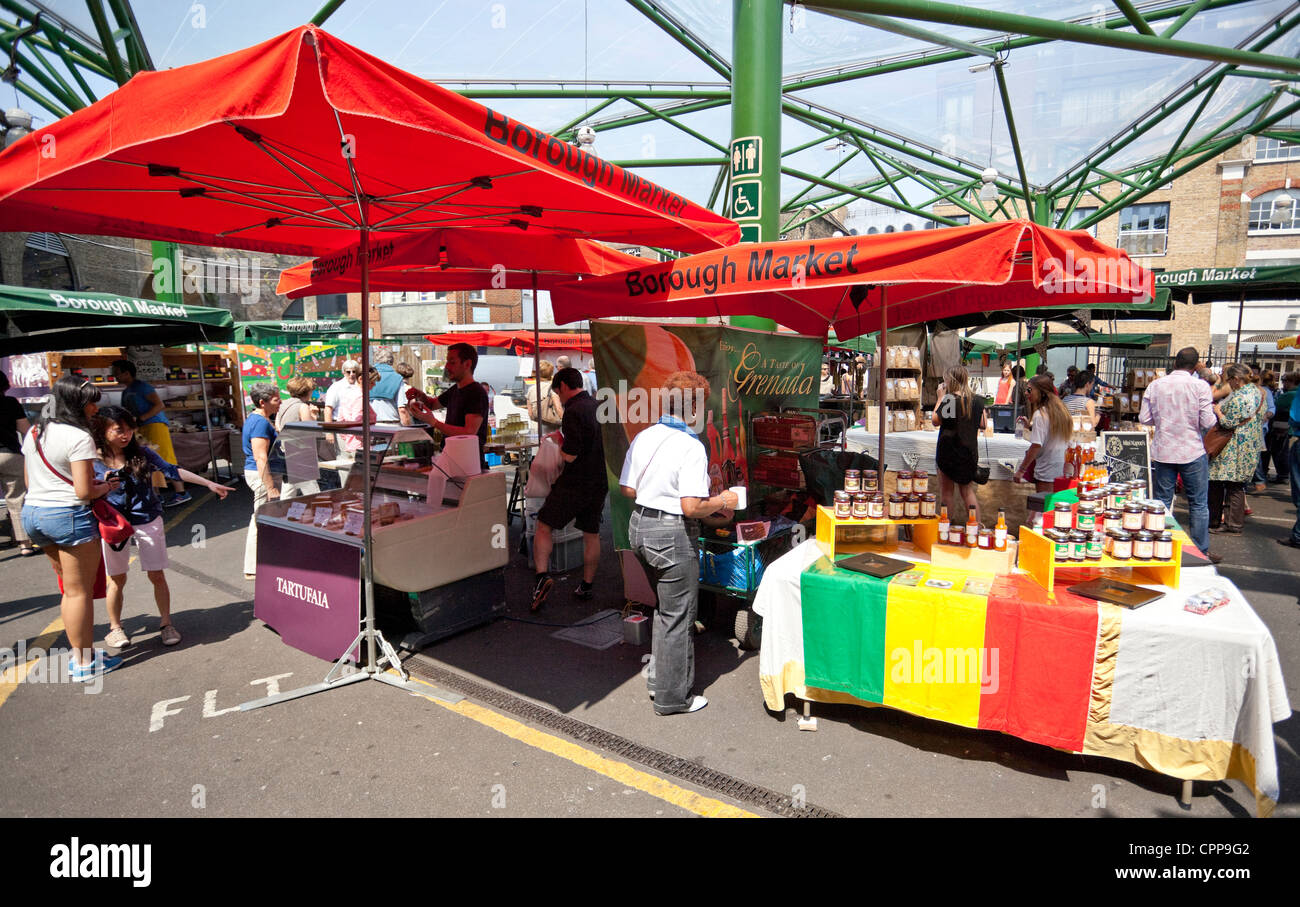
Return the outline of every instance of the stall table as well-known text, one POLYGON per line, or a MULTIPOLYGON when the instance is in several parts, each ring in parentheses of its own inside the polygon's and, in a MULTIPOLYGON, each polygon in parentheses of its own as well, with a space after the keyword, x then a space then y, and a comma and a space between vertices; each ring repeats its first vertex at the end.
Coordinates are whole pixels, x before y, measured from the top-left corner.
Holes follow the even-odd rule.
POLYGON ((995 730, 1069 752, 1120 759, 1184 780, 1239 779, 1255 792, 1258 815, 1270 815, 1280 794, 1272 724, 1291 715, 1272 635, 1235 586, 1209 566, 1183 568, 1178 590, 1158 586, 1167 596, 1136 611, 1096 602, 1065 591, 1078 578, 1067 568, 1051 595, 1025 574, 981 575, 933 567, 918 555, 914 575, 882 580, 834 568, 811 539, 768 566, 753 605, 764 620, 759 670, 765 705, 772 711, 784 710, 786 693, 810 701, 889 707, 967 727, 995 730), (1230 604, 1203 616, 1182 610, 1188 594, 1218 584, 1230 595, 1230 604), (985 588, 965 587, 972 577, 985 588))
POLYGON ((171 439, 179 467, 201 474, 206 473, 210 464, 215 471, 216 464, 212 459, 213 454, 219 460, 226 460, 231 466, 232 474, 239 475, 243 472, 244 455, 242 449, 242 433, 236 430, 216 429, 209 432, 171 432, 171 439), (210 433, 212 445, 209 449, 208 438, 210 433))

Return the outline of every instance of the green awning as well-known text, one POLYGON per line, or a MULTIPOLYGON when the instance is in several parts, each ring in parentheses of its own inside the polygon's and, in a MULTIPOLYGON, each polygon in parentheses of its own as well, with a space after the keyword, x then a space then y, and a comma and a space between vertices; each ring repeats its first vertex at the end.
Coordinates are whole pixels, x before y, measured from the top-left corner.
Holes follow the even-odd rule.
POLYGON ((1300 266, 1285 265, 1279 266, 1231 267, 1210 267, 1165 271, 1156 275, 1156 288, 1168 288, 1176 300, 1197 303, 1220 301, 1239 301, 1244 296, 1247 300, 1273 298, 1300 298, 1300 266))
MULTIPOLYGON (((1073 333, 1060 333, 1052 332, 1048 338, 1048 348, 1071 347, 1102 347, 1114 349, 1145 349, 1151 346, 1154 337, 1150 334, 1118 333, 1103 333, 1095 332, 1088 335, 1073 333)), ((1027 351, 1032 352, 1035 346, 1042 341, 1043 336, 1040 330, 1034 337, 1023 340, 1018 344, 1014 342, 1003 345, 1000 349, 1005 352, 1020 355, 1027 351)))
POLYGON ((225 309, 191 306, 110 294, 0 286, 0 355, 132 345, 174 345, 195 342, 229 342, 233 337, 233 316, 225 309))
POLYGON ((242 344, 279 345, 295 345, 320 342, 336 339, 341 335, 361 335, 361 319, 351 318, 340 319, 278 320, 239 322, 235 324, 235 341, 242 344))

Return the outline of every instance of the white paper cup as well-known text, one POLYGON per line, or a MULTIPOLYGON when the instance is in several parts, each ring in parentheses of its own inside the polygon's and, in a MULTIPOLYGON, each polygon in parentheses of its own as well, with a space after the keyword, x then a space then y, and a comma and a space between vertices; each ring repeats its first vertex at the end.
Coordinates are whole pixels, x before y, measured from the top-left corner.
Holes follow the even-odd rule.
POLYGON ((738 503, 735 510, 744 510, 747 506, 747 489, 743 486, 734 486, 728 489, 738 497, 738 503))

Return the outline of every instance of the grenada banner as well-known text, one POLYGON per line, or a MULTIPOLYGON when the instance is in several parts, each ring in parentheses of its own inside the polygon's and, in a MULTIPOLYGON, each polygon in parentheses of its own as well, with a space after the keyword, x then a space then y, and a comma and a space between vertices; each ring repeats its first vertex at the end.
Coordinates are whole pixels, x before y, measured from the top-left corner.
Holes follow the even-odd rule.
POLYGON ((625 549, 632 502, 620 494, 618 481, 625 455, 635 435, 658 420, 659 390, 670 375, 683 370, 697 372, 709 382, 709 394, 698 436, 707 450, 712 495, 735 484, 750 486, 749 420, 755 415, 785 407, 817 408, 823 340, 803 335, 770 333, 718 325, 654 324, 596 321, 591 328, 594 361, 599 384, 597 395, 609 486, 615 548, 625 549))

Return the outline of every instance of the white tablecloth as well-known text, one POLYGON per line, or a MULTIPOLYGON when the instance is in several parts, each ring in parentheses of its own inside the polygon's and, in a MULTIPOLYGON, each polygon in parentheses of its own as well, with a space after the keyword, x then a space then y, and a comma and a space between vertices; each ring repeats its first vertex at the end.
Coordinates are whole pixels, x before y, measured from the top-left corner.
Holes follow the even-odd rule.
MULTIPOLYGON (((939 431, 917 431, 889 433, 885 434, 885 457, 890 470, 911 469, 923 469, 936 474, 935 451, 939 431)), ((1027 440, 1017 439, 1013 434, 995 434, 990 437, 980 436, 978 445, 981 465, 990 467, 990 479, 1011 480, 1015 468, 1019 465, 1030 445, 1027 440)), ((878 449, 878 434, 862 428, 852 428, 847 433, 848 449, 855 451, 863 451, 874 456, 878 449)))
MULTIPOLYGON (((1182 569, 1179 590, 1150 586, 1167 593, 1165 598, 1134 611, 1100 603, 1091 710, 1083 752, 1128 761, 1174 777, 1197 780, 1238 778, 1254 789, 1260 815, 1269 815, 1280 793, 1272 723, 1289 719, 1291 710, 1272 635, 1235 585, 1208 566, 1182 569), (1227 591, 1232 602, 1206 616, 1182 610, 1188 596, 1213 584, 1227 591)), ((752 607, 763 619, 759 668, 761 689, 768 709, 783 709, 786 692, 802 699, 869 705, 846 693, 805 687, 801 574, 823 554, 816 542, 810 539, 767 566, 752 607)), ((907 559, 924 562, 926 558, 908 553, 907 559)))

